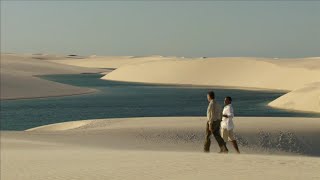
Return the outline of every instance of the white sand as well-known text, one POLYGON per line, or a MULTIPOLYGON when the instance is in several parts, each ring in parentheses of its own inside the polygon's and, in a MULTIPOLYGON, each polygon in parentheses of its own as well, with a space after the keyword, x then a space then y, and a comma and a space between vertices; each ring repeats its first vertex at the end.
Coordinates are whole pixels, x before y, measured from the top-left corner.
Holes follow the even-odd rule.
POLYGON ((75 74, 86 73, 99 72, 102 70, 96 69, 82 68, 73 66, 57 64, 58 63, 49 62, 46 60, 64 58, 66 57, 61 57, 45 55, 27 55, 5 54, 1 54, 1 99, 15 99, 26 98, 45 97, 54 96, 73 95, 78 94, 89 93, 97 90, 86 88, 82 88, 64 84, 49 81, 36 77, 36 75, 57 74, 75 74))
POLYGON ((240 138, 239 142, 242 155, 235 154, 230 144, 227 144, 231 152, 225 155, 217 154, 217 143, 213 143, 213 152, 208 154, 202 153, 202 146, 204 135, 204 117, 172 117, 168 118, 143 118, 82 121, 63 123, 42 127, 29 131, 20 132, 14 131, 1 132, 1 179, 27 180, 58 179, 186 179, 194 179, 198 178, 209 179, 215 178, 224 179, 319 179, 320 157, 309 157, 298 155, 293 152, 299 152, 303 155, 320 155, 320 118, 314 118, 235 118, 236 132, 240 138), (281 156, 269 154, 282 154, 281 156), (284 134, 280 135, 281 130, 284 134))

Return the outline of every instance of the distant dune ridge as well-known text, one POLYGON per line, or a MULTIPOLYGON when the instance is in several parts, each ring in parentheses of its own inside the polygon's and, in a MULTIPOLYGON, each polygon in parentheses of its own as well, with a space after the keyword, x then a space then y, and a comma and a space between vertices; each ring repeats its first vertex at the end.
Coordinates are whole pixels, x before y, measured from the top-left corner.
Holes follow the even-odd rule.
POLYGON ((88 58, 80 59, 68 59, 52 60, 49 61, 59 63, 70 65, 83 67, 96 68, 118 68, 125 65, 132 64, 136 64, 148 62, 153 61, 157 61, 166 59, 170 59, 168 57, 156 56, 137 57, 133 56, 110 56, 106 57, 93 55, 88 58))

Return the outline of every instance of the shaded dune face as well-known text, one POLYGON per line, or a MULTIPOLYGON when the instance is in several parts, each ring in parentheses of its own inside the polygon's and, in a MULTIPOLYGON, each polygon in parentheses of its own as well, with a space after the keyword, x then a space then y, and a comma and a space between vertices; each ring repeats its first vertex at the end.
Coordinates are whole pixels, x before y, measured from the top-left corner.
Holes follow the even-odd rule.
MULTIPOLYGON (((54 124, 40 127, 28 130, 28 133, 49 133, 53 140, 55 135, 62 134, 68 135, 65 143, 77 144, 87 146, 97 146, 106 148, 125 149, 129 149, 173 151, 194 151, 201 152, 205 137, 205 117, 155 117, 153 118, 124 118, 116 119, 94 120, 78 121, 54 124), (69 139, 73 136, 80 139, 69 139)), ((268 118, 260 117, 236 117, 235 122, 236 126, 235 135, 242 152, 246 153, 271 154, 298 154, 305 155, 320 156, 320 140, 317 138, 320 134, 320 122, 319 118, 280 118, 272 117, 268 118)), ((218 148, 214 139, 212 142, 212 151, 217 152, 218 148)), ((228 144, 230 151, 233 152, 232 144, 228 144)))

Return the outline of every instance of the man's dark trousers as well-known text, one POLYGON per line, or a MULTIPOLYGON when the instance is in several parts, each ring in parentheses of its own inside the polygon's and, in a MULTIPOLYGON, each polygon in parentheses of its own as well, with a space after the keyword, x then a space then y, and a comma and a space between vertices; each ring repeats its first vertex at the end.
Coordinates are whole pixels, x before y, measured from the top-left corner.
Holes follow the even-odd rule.
POLYGON ((211 123, 211 127, 212 131, 209 130, 209 122, 207 122, 206 129, 206 134, 205 139, 204 150, 205 152, 209 152, 210 150, 211 141, 210 138, 211 134, 213 134, 215 138, 219 145, 220 149, 221 149, 225 148, 226 150, 226 145, 220 134, 220 124, 221 120, 216 120, 218 121, 214 121, 211 123))

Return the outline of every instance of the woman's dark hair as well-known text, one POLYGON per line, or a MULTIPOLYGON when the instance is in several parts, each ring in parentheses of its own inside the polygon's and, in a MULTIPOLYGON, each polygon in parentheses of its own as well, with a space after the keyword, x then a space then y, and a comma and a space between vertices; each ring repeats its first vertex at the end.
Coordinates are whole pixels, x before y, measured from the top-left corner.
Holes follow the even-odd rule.
POLYGON ((229 96, 227 96, 226 99, 227 99, 231 102, 232 102, 232 98, 229 96))
POLYGON ((210 91, 207 93, 211 99, 215 99, 215 93, 212 91, 210 91))

